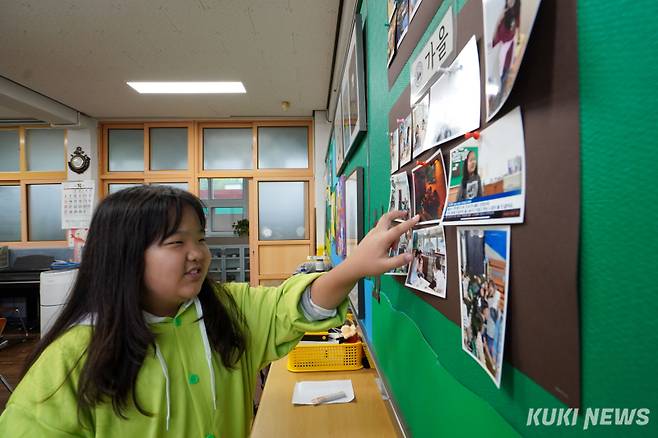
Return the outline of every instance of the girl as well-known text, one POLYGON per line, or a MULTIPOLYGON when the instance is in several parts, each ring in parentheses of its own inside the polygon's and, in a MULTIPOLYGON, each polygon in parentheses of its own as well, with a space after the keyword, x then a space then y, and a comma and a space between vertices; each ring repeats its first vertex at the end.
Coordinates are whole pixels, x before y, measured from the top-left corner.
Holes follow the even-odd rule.
POLYGON ((409 262, 407 254, 388 259, 388 248, 419 220, 415 217, 391 228, 392 220, 404 217, 404 212, 391 212, 382 217, 349 258, 327 274, 296 275, 277 287, 250 288, 248 284, 216 284, 206 277, 211 257, 204 239, 205 221, 202 203, 190 193, 164 186, 141 186, 117 192, 100 203, 92 219, 85 251, 70 299, 59 318, 28 359, 27 370, 0 419, 0 436, 22 437, 27 436, 69 437, 73 436, 130 437, 184 436, 189 437, 247 437, 252 419, 252 401, 257 372, 269 363, 287 354, 307 331, 317 331, 342 324, 347 307, 345 297, 361 276, 377 275, 409 262))
POLYGON ((478 171, 477 159, 474 151, 470 150, 468 153, 463 166, 464 170, 458 196, 457 201, 468 200, 483 196, 482 183, 478 171))

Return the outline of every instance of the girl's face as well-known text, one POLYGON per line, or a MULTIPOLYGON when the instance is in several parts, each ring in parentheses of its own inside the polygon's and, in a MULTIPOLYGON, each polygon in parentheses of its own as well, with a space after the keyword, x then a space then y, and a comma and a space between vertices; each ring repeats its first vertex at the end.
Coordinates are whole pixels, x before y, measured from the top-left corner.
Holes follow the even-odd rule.
POLYGON ((475 156, 475 153, 471 152, 470 151, 467 157, 467 167, 469 174, 473 174, 475 171, 477 164, 475 156))
POLYGON ((159 316, 174 316, 180 305, 187 300, 197 296, 205 278, 210 264, 210 253, 205 241, 205 233, 194 210, 186 205, 184 209, 181 222, 177 231, 162 242, 154 242, 145 250, 145 269, 144 273, 145 293, 144 306, 147 311, 159 316))

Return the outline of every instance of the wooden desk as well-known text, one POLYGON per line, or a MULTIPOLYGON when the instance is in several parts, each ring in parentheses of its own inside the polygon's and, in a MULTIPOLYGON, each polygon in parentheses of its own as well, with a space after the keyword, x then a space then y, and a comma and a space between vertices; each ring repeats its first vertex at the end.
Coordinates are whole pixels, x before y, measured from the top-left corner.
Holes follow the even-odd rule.
POLYGON ((402 436, 388 407, 388 403, 383 400, 375 380, 377 374, 374 369, 365 369, 353 371, 313 372, 295 373, 289 372, 286 367, 287 356, 272 363, 251 434, 251 438, 292 437, 311 437, 315 438, 348 436, 386 438, 402 436), (351 378, 356 400, 345 404, 329 404, 317 406, 297 406, 292 404, 292 395, 295 383, 299 381, 320 380, 341 380, 351 378))

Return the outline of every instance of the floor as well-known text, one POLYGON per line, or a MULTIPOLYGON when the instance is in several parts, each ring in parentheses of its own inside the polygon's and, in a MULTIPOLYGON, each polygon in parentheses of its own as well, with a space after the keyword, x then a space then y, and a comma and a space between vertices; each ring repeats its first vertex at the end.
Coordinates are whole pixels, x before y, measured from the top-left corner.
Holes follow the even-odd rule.
MULTIPOLYGON (((3 338, 9 341, 7 345, 0 350, 0 372, 13 388, 18 384, 20 375, 25 361, 30 352, 35 348, 38 341, 38 335, 30 335, 27 339, 22 333, 3 333, 3 338)), ((10 393, 4 385, 0 384, 0 413, 4 410, 7 400, 9 399, 10 393)))

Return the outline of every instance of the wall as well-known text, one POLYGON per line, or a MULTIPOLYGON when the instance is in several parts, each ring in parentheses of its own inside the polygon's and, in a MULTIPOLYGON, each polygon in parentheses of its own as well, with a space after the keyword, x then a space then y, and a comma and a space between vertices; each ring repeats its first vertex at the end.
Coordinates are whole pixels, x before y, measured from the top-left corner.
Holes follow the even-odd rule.
MULTIPOLYGON (((654 374, 658 364, 655 348, 657 341, 658 290, 653 279, 656 209, 655 166, 650 158, 654 141, 641 136, 658 122, 654 107, 656 93, 651 87, 658 74, 658 42, 650 37, 656 25, 652 24, 658 8, 652 1, 620 2, 598 2, 578 1, 582 175, 582 215, 580 253, 580 290, 582 345, 582 408, 648 408, 658 417, 658 381, 654 374), (630 152, 620 160, 618 151, 630 152)), ((657 436, 658 418, 651 418, 647 426, 599 426, 583 431, 584 411, 577 426, 526 426, 529 408, 546 407, 564 408, 559 401, 518 370, 506 363, 503 387, 498 391, 474 362, 460 348, 460 328, 392 280, 383 277, 380 303, 367 296, 369 337, 381 369, 412 437, 456 436, 549 436, 560 435, 627 436, 657 436)), ((389 91, 386 74, 386 1, 364 0, 360 8, 364 21, 367 67, 368 133, 344 173, 359 165, 366 167, 366 228, 373 227, 375 209, 386 205, 388 193, 388 111, 409 83, 409 62, 389 91)), ((446 11, 448 3, 442 5, 418 45, 423 45, 446 11)), ((467 1, 455 1, 455 8, 458 12, 467 1)))

